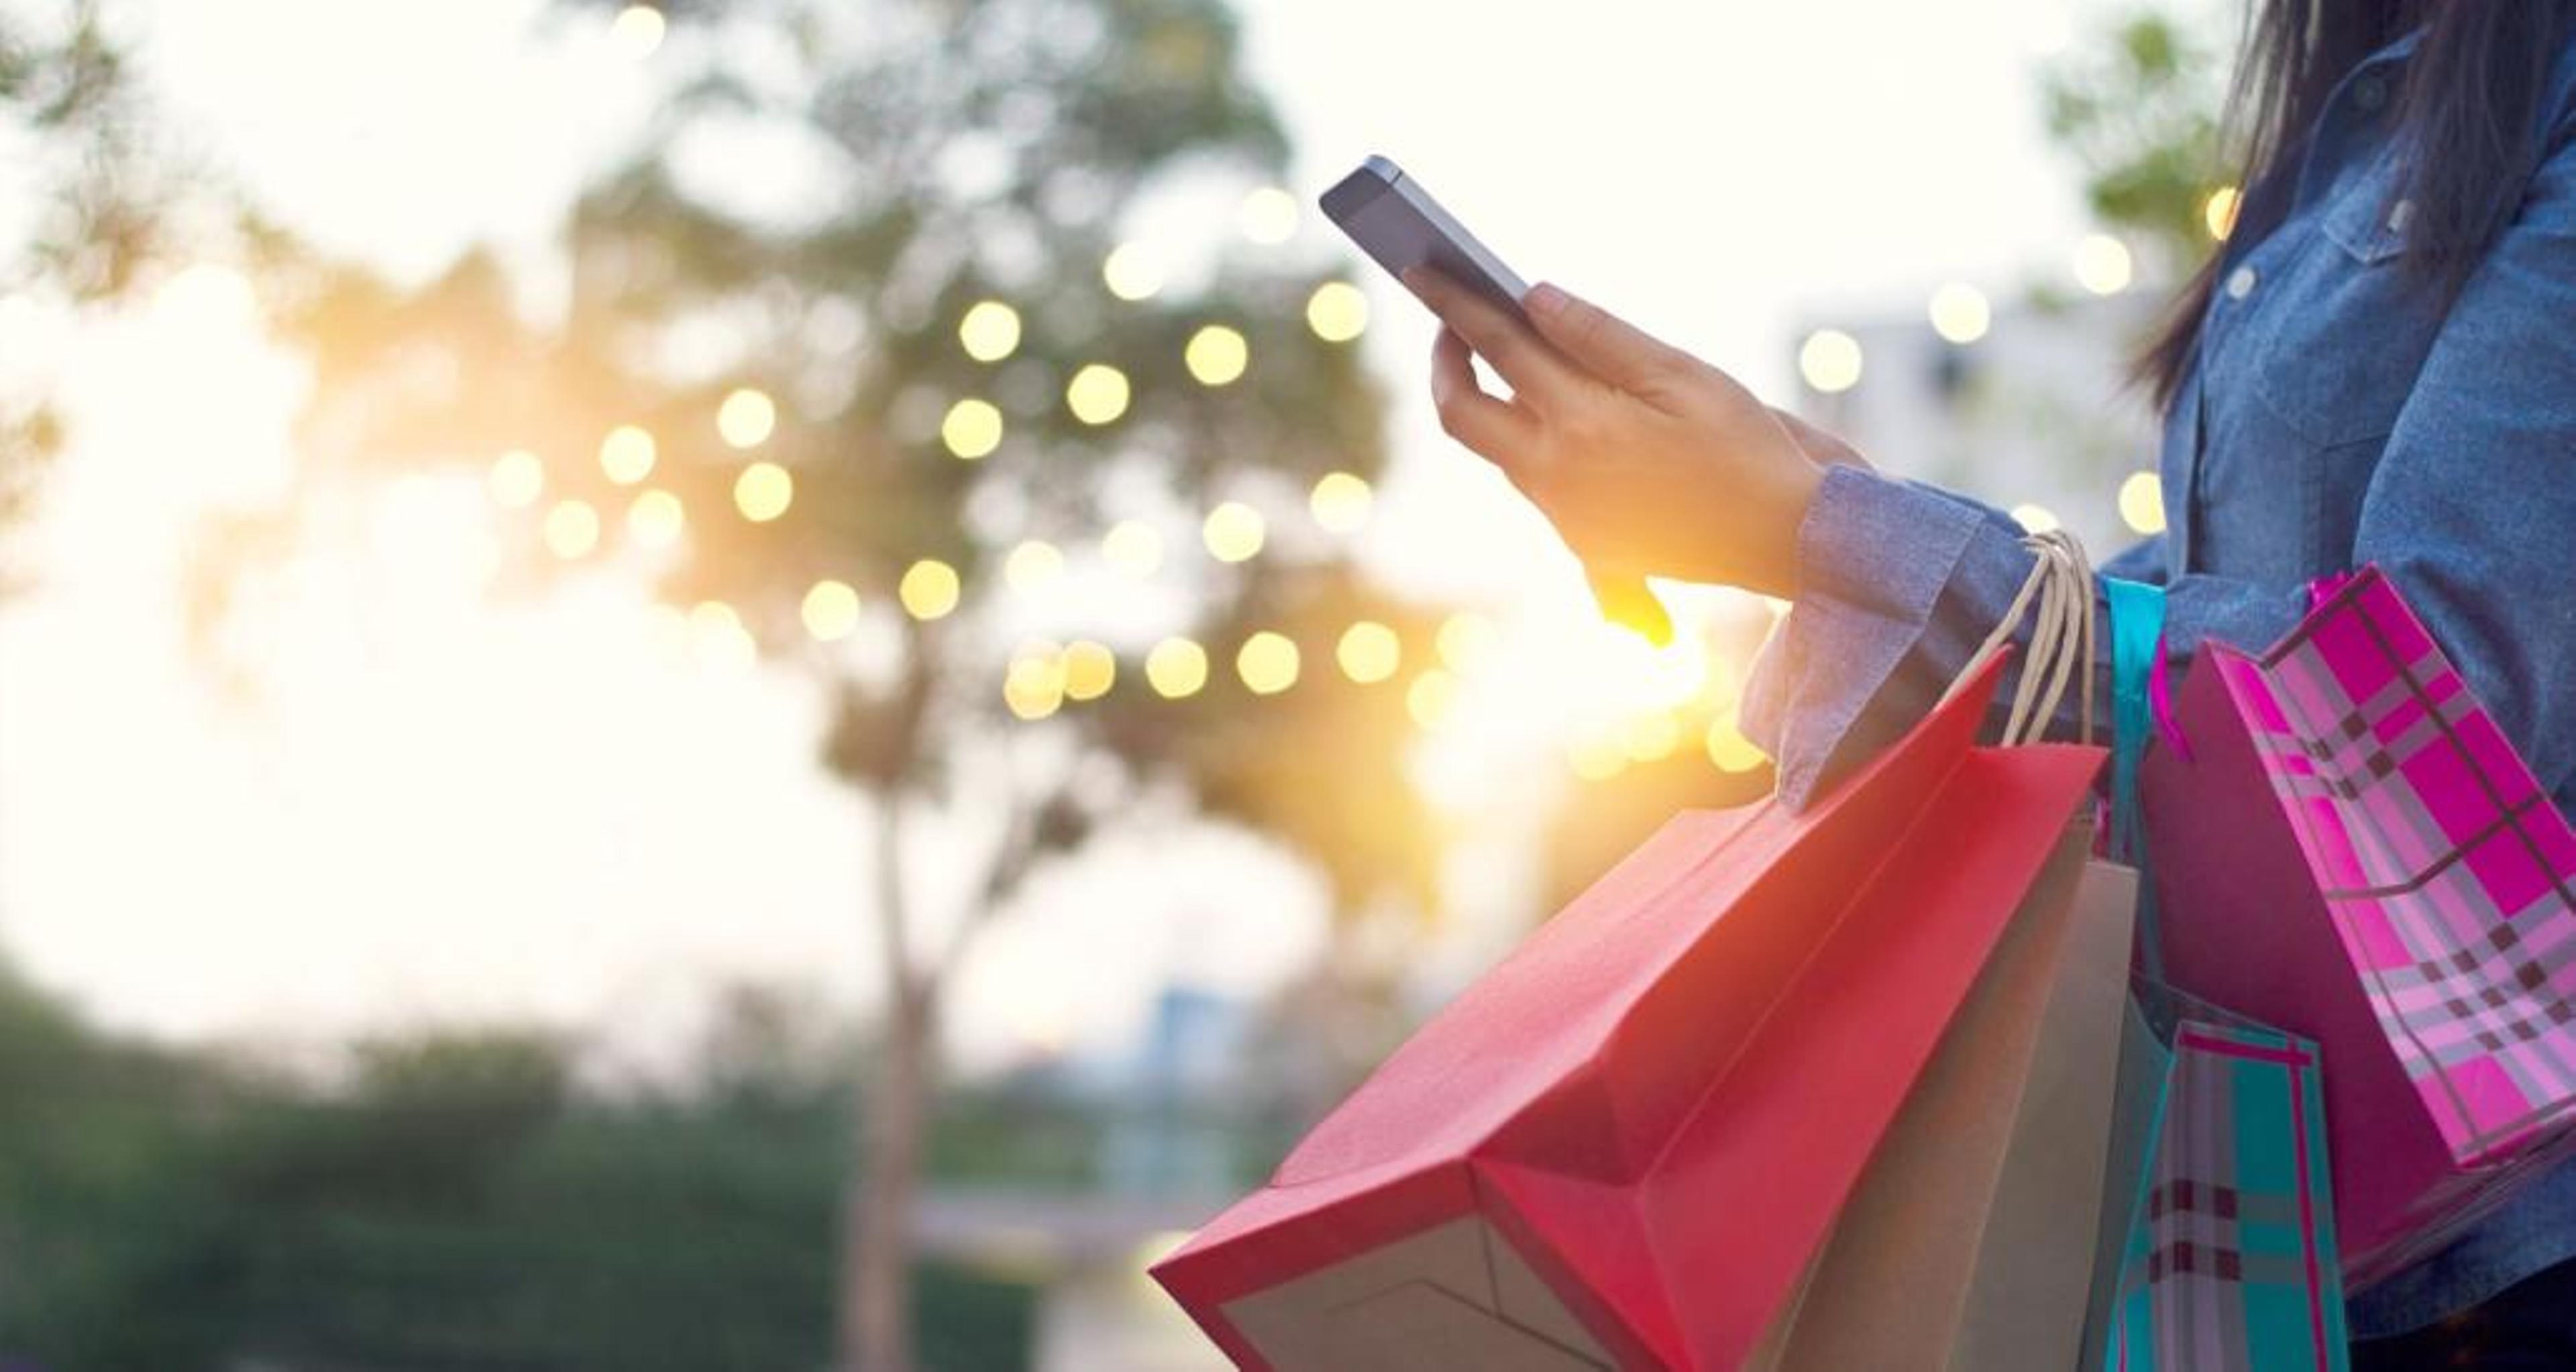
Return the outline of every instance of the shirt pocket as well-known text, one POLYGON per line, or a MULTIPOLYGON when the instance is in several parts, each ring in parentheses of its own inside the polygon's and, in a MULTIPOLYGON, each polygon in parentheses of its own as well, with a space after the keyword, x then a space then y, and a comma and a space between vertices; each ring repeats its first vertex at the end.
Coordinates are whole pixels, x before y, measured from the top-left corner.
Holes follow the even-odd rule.
POLYGON ((2395 197, 2396 172, 2389 158, 2344 177, 2316 212, 2316 231, 2293 253, 2273 256, 2269 281, 2253 283, 2248 325, 2257 393, 2302 443, 2313 449, 2341 448, 2387 435, 2402 410, 2439 322, 2433 306, 2416 289, 2407 268, 2409 206, 2395 197))

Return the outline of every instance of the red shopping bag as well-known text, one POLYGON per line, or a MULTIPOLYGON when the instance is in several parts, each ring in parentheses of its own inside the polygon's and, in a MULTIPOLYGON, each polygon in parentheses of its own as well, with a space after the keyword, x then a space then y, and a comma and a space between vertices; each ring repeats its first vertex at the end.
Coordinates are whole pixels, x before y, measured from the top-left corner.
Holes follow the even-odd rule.
POLYGON ((1289 1155, 1269 1184, 1219 1216, 1153 1272, 1227 1354, 1245 1367, 1736 1368, 1783 1307, 2014 912, 2053 857, 2102 756, 2078 747, 1972 748, 1996 675, 1987 675, 1804 815, 1768 802, 1740 812, 1682 814, 1423 1028, 1289 1155))
POLYGON ((2175 719, 2189 752, 2151 751, 2142 782, 2163 904, 2169 979, 2178 987, 2316 1041, 2322 1049, 2336 1220, 2349 1286, 2360 1288, 2438 1250, 2569 1151, 2576 1097, 2576 835, 2388 580, 2368 569, 2327 592, 2301 627, 2259 657, 2213 644, 2179 692, 2175 719))

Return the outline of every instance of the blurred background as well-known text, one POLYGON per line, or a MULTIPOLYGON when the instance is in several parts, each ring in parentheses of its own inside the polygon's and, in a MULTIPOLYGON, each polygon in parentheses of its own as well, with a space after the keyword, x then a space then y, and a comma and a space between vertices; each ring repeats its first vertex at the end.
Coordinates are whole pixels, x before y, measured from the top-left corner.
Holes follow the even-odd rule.
POLYGON ((1372 151, 1400 160, 1527 277, 1567 282, 1847 436, 1882 467, 1965 489, 2109 549, 2158 525, 2151 418, 2122 381, 2127 349, 2233 217, 2212 122, 2239 16, 2227 0, 1866 0, 1498 6, 1453 0, 446 0, 0 0, 0 1365, 12 1369, 1185 1369, 1217 1362, 1142 1268, 1248 1186, 1397 1040, 1675 810, 1747 802, 1769 782, 1734 713, 1747 667, 1784 606, 1723 590, 1663 586, 1682 632, 1663 649, 1603 623, 1546 525, 1434 424, 1423 392, 1430 322, 1314 213, 1314 195, 1372 151))

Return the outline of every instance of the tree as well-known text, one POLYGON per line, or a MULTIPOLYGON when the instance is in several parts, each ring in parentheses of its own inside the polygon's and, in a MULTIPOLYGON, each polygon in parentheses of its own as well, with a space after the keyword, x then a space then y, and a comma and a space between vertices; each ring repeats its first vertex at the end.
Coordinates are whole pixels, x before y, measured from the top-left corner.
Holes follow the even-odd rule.
MULTIPOLYGON (((874 1371, 909 1367, 907 1253, 946 977, 1035 868, 1105 824, 1199 808, 1276 831, 1324 864, 1343 909, 1423 908, 1431 897, 1425 818, 1402 774, 1405 685, 1386 662, 1334 677, 1343 630, 1364 619, 1422 650, 1420 616, 1376 594, 1298 508, 1329 473, 1324 499, 1359 500, 1383 460, 1378 399, 1346 341, 1354 296, 1291 252, 1262 245, 1218 252, 1202 286, 1156 290, 1121 239, 1146 198, 1270 181, 1285 161, 1281 130, 1240 74, 1236 25, 1218 0, 699 0, 671 7, 662 61, 685 72, 634 156, 584 195, 564 232, 570 294, 558 317, 529 321, 516 282, 480 253, 410 293, 274 243, 267 286, 315 357, 316 401, 302 428, 308 461, 347 470, 490 462, 498 492, 532 501, 514 536, 531 567, 661 542, 665 589, 718 643, 748 643, 820 674, 839 703, 823 758, 869 798, 875 936, 888 978, 844 1233, 841 1363, 874 1371), (1247 510, 1268 509, 1266 548, 1238 561, 1179 559, 1156 579, 1161 620, 1091 603, 1042 625, 1010 587, 1059 570, 1065 543, 1120 521, 1113 557, 1140 566, 1152 527, 1188 531, 1218 501, 1228 557, 1264 541, 1247 510), (708 160, 747 146, 786 150, 812 169, 792 212, 753 213, 707 183, 708 160), (925 910, 909 868, 930 830, 977 853, 964 909, 925 910), (1139 649, 1159 634, 1152 691, 1138 681, 1139 649), (850 649, 853 627, 886 640, 882 655, 850 649), (1238 646, 1254 689, 1228 680, 1238 646)), ((1244 201, 1255 221, 1295 210, 1275 189, 1244 201)), ((660 18, 616 20, 658 39, 660 18)))
POLYGON ((2132 231, 2153 245, 2160 264, 2172 277, 2188 273, 2233 223, 2234 188, 2225 186, 2221 114, 2225 93, 2226 56, 2220 45, 2162 10, 2136 7, 2115 18, 2090 46, 2073 51, 2041 75, 2047 130, 2074 157, 2083 175, 2088 204, 2105 223, 2132 231))

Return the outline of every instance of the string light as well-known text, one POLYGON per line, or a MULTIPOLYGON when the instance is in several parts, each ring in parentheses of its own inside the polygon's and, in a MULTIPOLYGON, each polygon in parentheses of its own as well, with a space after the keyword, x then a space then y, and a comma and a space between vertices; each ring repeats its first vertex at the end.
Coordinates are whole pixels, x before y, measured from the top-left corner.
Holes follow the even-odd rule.
POLYGON ((1321 340, 1332 343, 1349 342, 1361 336, 1369 322, 1368 300, 1359 288, 1347 282, 1331 281, 1318 286, 1310 296, 1306 308, 1306 319, 1311 330, 1321 340))
POLYGON ((815 583, 804 596, 800 608, 800 617, 809 634, 819 642, 832 642, 847 638, 855 631, 861 613, 861 601, 855 589, 841 580, 825 579, 815 583))
POLYGON ((898 598, 908 614, 917 620, 926 622, 938 620, 954 611, 960 599, 961 585, 957 571, 945 562, 925 558, 909 566, 898 584, 898 598))
POLYGON ((1024 593, 1032 592, 1056 580, 1064 570, 1065 560, 1060 550, 1053 544, 1042 540, 1026 540, 1015 546, 1004 560, 1004 582, 1014 591, 1024 593))
POLYGON ((1847 332, 1828 328, 1814 331, 1803 342, 1799 352, 1798 363, 1801 376, 1810 388, 1822 394, 1833 394, 1849 390, 1861 380, 1864 364, 1863 351, 1858 341, 1847 332))
POLYGON ((1366 620, 1353 623, 1338 640, 1335 657, 1344 674, 1356 684, 1372 684, 1384 681, 1395 675, 1401 664, 1401 642, 1395 631, 1385 624, 1366 620))
POLYGON ((1079 640, 1068 646, 1063 656, 1064 693, 1074 701, 1091 701, 1107 693, 1114 684, 1117 666, 1115 655, 1104 645, 1090 640, 1079 640))
POLYGON ((532 452, 522 449, 505 452, 495 459, 488 476, 488 489, 495 502, 508 508, 523 508, 533 503, 542 492, 544 485, 544 470, 541 462, 532 452))
POLYGON ((594 508, 583 500, 565 500, 549 510, 543 525, 543 538, 550 550, 563 560, 574 560, 586 555, 596 547, 600 532, 600 521, 594 508))
POLYGON ((1184 354, 1185 365, 1195 379, 1208 387, 1221 387, 1232 383, 1243 375, 1248 365, 1248 343, 1240 332, 1224 325, 1207 325, 1198 330, 1186 344, 1184 354))
POLYGON ((670 547, 677 543, 685 527, 685 511, 679 499, 667 490, 649 489, 639 494, 627 509, 626 522, 629 535, 638 545, 656 549, 670 547))
POLYGON ((1338 471, 1329 473, 1317 481, 1310 495, 1310 510, 1317 523, 1329 532, 1347 534, 1356 532, 1367 523, 1373 508, 1373 492, 1368 482, 1354 474, 1338 471))
POLYGON ((1929 318, 1936 332, 1945 340, 1960 346, 1976 342, 1988 333, 1991 325, 1991 306, 1986 296, 1974 287, 1959 283, 1941 286, 1930 299, 1929 318))
POLYGON ((1022 323, 1018 312, 1004 302, 986 299, 970 307, 961 318, 958 332, 961 345, 970 358, 980 362, 997 362, 1010 356, 1018 347, 1022 337, 1022 323))
POLYGON ((2073 272, 2080 285, 2096 295, 2108 296, 2118 294, 2129 286, 2133 278, 2134 266, 2130 250, 2118 239, 2106 234, 2097 233, 2086 236, 2077 246, 2073 260, 2073 272))
POLYGON ((1004 421, 1000 410, 988 401, 970 397, 955 402, 946 413, 941 430, 943 442, 952 454, 963 460, 976 460, 987 456, 999 446, 1004 432, 1004 421))
POLYGON ((1192 696, 1204 687, 1208 674, 1208 660, 1205 650, 1191 639, 1174 637, 1161 641, 1148 654, 1145 669, 1149 685, 1164 698, 1177 699, 1192 696))
POLYGON ((1292 687, 1298 679, 1300 668, 1299 652, 1294 642, 1279 632, 1264 630, 1251 635, 1239 649, 1236 662, 1237 672, 1246 687, 1256 695, 1276 694, 1292 687))
POLYGON ((1108 424, 1123 415, 1129 407, 1131 392, 1128 377, 1117 368, 1105 364, 1093 363, 1080 368, 1068 383, 1065 394, 1068 407, 1080 422, 1095 426, 1108 424))
POLYGON ((2126 477, 2119 490, 2117 503, 2120 515, 2128 528, 2141 535, 2154 535, 2165 531, 2166 523, 2160 477, 2155 471, 2137 471, 2126 477))
POLYGON ((734 486, 734 498, 738 509, 745 519, 755 523, 765 523, 776 519, 785 513, 793 500, 793 479, 786 469, 770 462, 754 462, 741 471, 734 486))
POLYGON ((1139 520, 1129 519, 1116 523, 1102 539, 1102 555, 1117 570, 1132 577, 1148 576, 1159 566, 1162 555, 1162 539, 1155 529, 1139 520))
POLYGON ((616 484, 633 484, 646 478, 655 467, 657 456, 655 440, 649 432, 637 426, 625 425, 611 430, 602 441, 598 456, 604 473, 616 484))
POLYGON ((718 410, 717 425, 720 436, 731 447, 740 450, 756 447, 770 437, 775 428, 776 408, 774 401, 764 392, 751 388, 737 388, 725 397, 718 410))
POLYGON ((1211 555, 1225 563, 1240 563, 1258 555, 1266 539, 1266 524, 1259 512, 1240 502, 1228 501, 1217 506, 1205 519, 1202 531, 1204 544, 1211 555))
POLYGON ((1014 715, 1025 721, 1035 721, 1051 716, 1061 707, 1066 693, 1066 674, 1062 653, 1051 644, 1035 644, 1025 648, 1014 657, 1006 674, 1004 685, 1005 702, 1014 715))
POLYGON ((1164 268, 1152 250, 1139 243, 1128 243, 1115 248, 1104 260, 1102 271, 1104 282, 1113 295, 1125 301, 1142 301, 1159 293, 1165 282, 1164 268))

